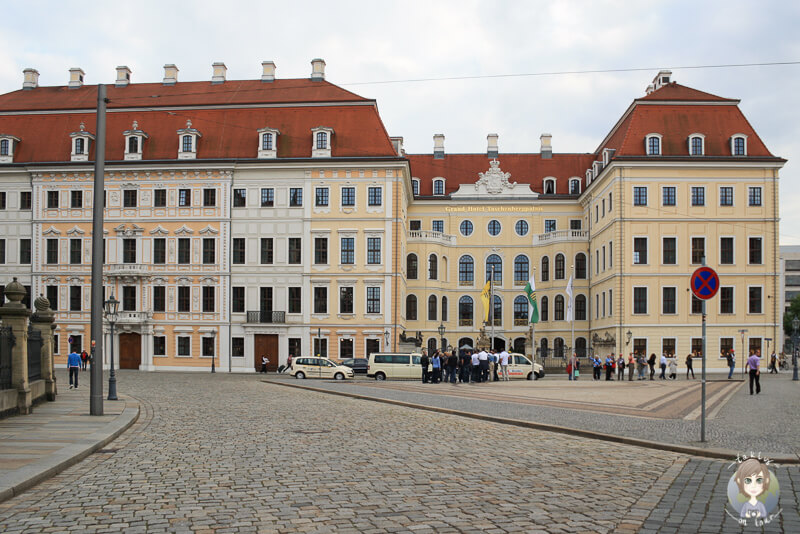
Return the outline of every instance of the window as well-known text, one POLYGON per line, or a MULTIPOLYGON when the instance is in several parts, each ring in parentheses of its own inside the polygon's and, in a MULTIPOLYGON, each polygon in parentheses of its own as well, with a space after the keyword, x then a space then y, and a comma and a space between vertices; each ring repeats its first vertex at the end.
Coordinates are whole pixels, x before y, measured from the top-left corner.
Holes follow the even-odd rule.
POLYGON ((85 139, 83 138, 76 138, 75 141, 75 154, 77 155, 81 155, 85 153, 85 139))
POLYGON ((153 264, 166 264, 166 238, 153 238, 153 264))
POLYGON ((178 312, 190 312, 190 287, 186 286, 179 286, 178 289, 178 312))
POLYGON ((547 179, 545 180, 544 181, 544 193, 542 194, 549 195, 555 194, 556 190, 555 185, 555 180, 551 179, 547 179))
POLYGON ((191 243, 190 238, 178 238, 178 264, 189 264, 190 262, 191 243))
POLYGON ((705 257, 705 237, 693 237, 691 240, 691 260, 692 264, 702 264, 703 260, 705 257))
POLYGON ((419 220, 410 220, 409 223, 409 230, 412 231, 417 231, 421 230, 421 221, 419 220))
POLYGON ((407 278, 416 280, 418 276, 418 260, 417 255, 412 253, 407 256, 406 266, 407 278))
POLYGON ((499 295, 494 295, 494 301, 490 315, 490 319, 489 324, 493 324, 495 326, 502 326, 502 315, 503 309, 502 304, 502 300, 499 295))
POLYGON ((580 193, 580 186, 581 184, 579 179, 572 179, 569 184, 570 190, 570 194, 575 195, 581 194, 580 193))
POLYGON ((587 275, 587 270, 586 255, 583 253, 578 253, 575 257, 575 279, 586 279, 587 275))
POLYGON ((328 353, 327 351, 328 339, 315 337, 313 341, 313 351, 314 355, 321 357, 327 357, 328 353))
POLYGON ((634 287, 634 307, 633 314, 647 314, 647 287, 634 287))
POLYGON ((724 358, 733 350, 733 346, 734 338, 720 338, 720 351, 721 353, 720 358, 724 358))
POLYGON ((289 203, 290 207, 302 207, 303 203, 303 188, 290 188, 289 193, 289 203))
POLYGON ((19 246, 19 250, 20 254, 19 261, 20 264, 31 264, 31 239, 20 239, 19 246))
POLYGON ((612 210, 612 192, 609 192, 608 199, 608 208, 609 214, 612 210))
POLYGON ((354 238, 352 237, 342 237, 341 240, 341 264, 346 265, 351 265, 355 263, 354 238))
POLYGON ((260 312, 265 313, 271 313, 273 310, 273 287, 259 287, 260 292, 259 307, 260 312))
POLYGON ((83 208, 83 191, 78 190, 74 190, 70 192, 71 208, 83 208))
POLYGON ((246 207, 246 189, 242 188, 238 188, 233 190, 233 207, 246 207))
POLYGON ((328 264, 328 238, 315 238, 314 243, 314 263, 318 265, 324 265, 328 264))
POLYGON ((433 321, 437 320, 437 302, 438 304, 437 298, 433 295, 431 295, 428 300, 428 313, 427 317, 428 321, 433 321))
POLYGON ((315 189, 315 206, 320 207, 325 207, 329 206, 329 188, 325 187, 319 187, 315 189))
POLYGON ((179 207, 187 207, 191 206, 191 189, 179 189, 178 203, 179 207))
POLYGON ((10 141, 7 139, 2 139, 4 140, 0 140, 0 156, 9 156, 10 148, 9 150, 10 145, 10 141))
POLYGON ((406 320, 417 320, 417 299, 415 295, 408 295, 406 298, 406 320))
POLYGON ((314 314, 327 314, 327 287, 321 286, 315 286, 314 289, 314 314))
POLYGON ((262 133, 262 150, 273 150, 273 133, 262 133))
POLYGON ((245 264, 246 251, 245 246, 245 238, 233 238, 232 257, 232 264, 245 264))
POLYGON ((547 296, 542 296, 540 303, 540 320, 543 322, 547 322, 549 319, 549 300, 547 296))
POLYGON ((135 311, 137 308, 137 297, 136 299, 137 292, 137 288, 134 286, 123 286, 122 290, 122 311, 135 311))
POLYGON ((633 263, 639 265, 645 265, 648 263, 647 252, 647 244, 648 239, 645 237, 638 237, 634 239, 633 263))
POLYGON ((702 137, 698 136, 691 136, 690 139, 690 155, 703 155, 704 153, 703 141, 704 141, 702 137))
POLYGON ((528 321, 529 303, 525 296, 520 295, 520 296, 515 297, 513 304, 513 316, 514 326, 526 326, 528 321))
POLYGON ((367 264, 374 265, 380 265, 382 260, 381 255, 381 238, 375 237, 368 237, 367 240, 367 264))
POLYGON ((734 314, 734 288, 727 286, 722 286, 719 291, 720 305, 720 314, 734 314))
POLYGON ((555 256, 554 271, 554 279, 559 280, 565 279, 565 256, 560 253, 555 256))
POLYGON ((177 356, 182 357, 191 357, 191 337, 187 336, 177 336, 177 356))
POLYGON ((368 187, 368 206, 382 206, 382 187, 368 187))
POLYGON ((486 262, 486 278, 487 282, 491 277, 493 272, 493 281, 498 284, 502 284, 502 260, 500 256, 496 254, 492 254, 487 257, 486 262))
POLYGON ((732 138, 732 151, 733 155, 738 156, 742 156, 746 155, 746 138, 743 136, 736 136, 732 138))
POLYGON ((193 142, 193 137, 190 135, 185 135, 183 136, 182 137, 182 152, 192 152, 193 142))
POLYGON ((302 313, 301 294, 302 287, 288 287, 288 313, 293 313, 297 314, 302 313))
POLYGON ((154 207, 166 207, 167 195, 165 189, 156 189, 154 192, 154 207))
POLYGON ((166 286, 153 286, 153 312, 166 312, 166 286))
POLYGON ((748 314, 762 314, 762 287, 748 287, 748 314))
POLYGON ((444 323, 448 321, 448 298, 443 296, 441 300, 441 319, 444 323))
POLYGON ((21 191, 20 194, 20 205, 19 210, 32 210, 32 193, 29 191, 21 191))
POLYGON ((81 311, 81 290, 81 286, 70 286, 70 290, 69 311, 81 311))
POLYGON ((203 205, 206 207, 216 207, 216 189, 207 188, 203 190, 203 205))
POLYGON ((549 281, 549 259, 546 255, 541 258, 541 281, 544 282, 549 281))
POLYGON ((720 188, 720 206, 733 206, 733 187, 728 186, 724 186, 720 188))
POLYGON ((430 254, 429 259, 429 263, 428 267, 429 273, 429 280, 438 280, 438 259, 436 254, 430 254))
POLYGON ((461 222, 460 227, 460 231, 462 235, 466 237, 471 235, 473 231, 473 224, 470 220, 465 220, 461 222))
POLYGON ((514 261, 514 281, 515 285, 520 285, 524 286, 529 280, 529 261, 527 256, 523 255, 518 255, 514 261))
POLYGON ((216 242, 215 238, 203 238, 203 264, 209 265, 216 263, 216 248, 215 246, 216 242))
POLYGON ((153 356, 166 356, 166 336, 153 336, 153 356))
POLYGON ((245 287, 241 286, 232 286, 232 300, 231 309, 233 313, 245 313, 245 287))
POLYGON ((585 295, 577 295, 575 298, 575 320, 586 320, 587 314, 587 303, 585 295))
POLYGON ((355 187, 343 187, 341 190, 341 205, 344 207, 351 207, 355 206, 355 187))
POLYGON ((748 239, 749 245, 749 264, 754 265, 758 265, 762 264, 762 238, 758 237, 752 237, 748 239))
POLYGON ((133 208, 137 207, 137 203, 138 191, 136 190, 123 190, 123 207, 128 208, 133 208))
POLYGON ((515 230, 518 236, 523 236, 527 235, 529 228, 527 221, 523 220, 518 220, 515 225, 515 230))
POLYGON ((676 314, 676 287, 662 287, 662 314, 676 314))
MULTIPOLYGON (((130 264, 137 263, 137 243, 136 239, 125 238, 127 239, 123 239, 123 263, 130 264)), ((79 252, 80 248, 78 245, 78 252, 77 254, 79 258, 79 252)), ((80 263, 79 259, 76 263, 80 263)))
POLYGON ((412 192, 414 196, 418 196, 419 194, 419 180, 417 179, 412 179, 412 192))
MULTIPOLYGON (((354 287, 340 287, 339 313, 344 314, 354 314, 354 287)), ((408 298, 407 301, 408 304, 408 298)))
POLYGON ((288 264, 301 264, 301 238, 289 238, 288 243, 288 264))
POLYGON ((660 155, 660 137, 655 135, 647 136, 647 155, 660 155))
POLYGON ((564 321, 564 297, 561 295, 557 295, 554 300, 554 320, 559 321, 564 321))
POLYGON ((705 187, 697 187, 695 186, 691 188, 691 206, 705 206, 705 187))
POLYGON ((634 206, 647 206, 647 187, 636 186, 632 189, 634 189, 634 197, 633 202, 634 206))
POLYGON ((55 209, 59 208, 59 191, 47 191, 47 209, 55 209))
MULTIPOLYGON (((82 246, 81 239, 70 239, 70 264, 81 264, 81 250, 82 246)), ((134 263, 132 262, 125 262, 128 263, 134 263)))
POLYGON ((734 237, 720 237, 720 264, 730 265, 734 264, 734 237))
POLYGON ((328 148, 327 141, 328 136, 326 132, 317 132, 316 137, 316 148, 319 150, 324 150, 328 148))
POLYGON ((488 231, 491 236, 498 236, 501 231, 501 225, 499 221, 495 220, 491 220, 488 225, 488 231))
POLYGON ((749 206, 762 206, 762 187, 748 187, 748 202, 749 206))
POLYGON ((261 207, 274 207, 274 188, 261 188, 261 207))
POLYGON ((544 222, 544 229, 545 233, 552 232, 556 231, 557 227, 556 224, 556 220, 552 219, 546 219, 544 222))
POLYGON ((459 258, 459 285, 473 285, 474 281, 474 259, 470 256, 466 255, 459 258))
POLYGON ((667 265, 673 265, 677 264, 677 260, 676 249, 677 238, 673 237, 662 237, 662 264, 667 265))
POLYGON ((444 195, 444 180, 434 180, 433 185, 433 194, 439 196, 444 195))
POLYGON ((462 296, 459 300, 459 326, 472 326, 473 322, 473 310, 474 306, 472 297, 467 296, 462 296))
POLYGON ((274 238, 260 238, 260 264, 272 264, 274 260, 274 238))

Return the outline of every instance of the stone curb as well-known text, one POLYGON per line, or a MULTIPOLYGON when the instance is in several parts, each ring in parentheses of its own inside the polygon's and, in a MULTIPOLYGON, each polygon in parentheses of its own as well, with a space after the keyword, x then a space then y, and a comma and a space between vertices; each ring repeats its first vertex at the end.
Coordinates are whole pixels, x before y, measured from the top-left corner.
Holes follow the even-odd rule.
MULTIPOLYGON (((703 448, 614 435, 592 431, 548 424, 460 411, 450 409, 364 395, 340 391, 336 391, 297 384, 261 379, 265 383, 335 395, 396 405, 411 408, 465 417, 521 427, 546 431, 618 443, 652 449, 661 450, 715 459, 733 460, 742 452, 721 448, 703 448)), ((769 455, 770 460, 778 464, 800 464, 800 457, 789 455, 769 455)))
POLYGON ((19 469, 5 477, 0 486, 0 503, 5 501, 56 475, 79 462, 85 458, 103 447, 118 437, 138 420, 140 409, 139 404, 131 405, 135 401, 129 397, 120 397, 126 404, 122 413, 99 430, 79 441, 66 446, 50 455, 46 458, 19 469))

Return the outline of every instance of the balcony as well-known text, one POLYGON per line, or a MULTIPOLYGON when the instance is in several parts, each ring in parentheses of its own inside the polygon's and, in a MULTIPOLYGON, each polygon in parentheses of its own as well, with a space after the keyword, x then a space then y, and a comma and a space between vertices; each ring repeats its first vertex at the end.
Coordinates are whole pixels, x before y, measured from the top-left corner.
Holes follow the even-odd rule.
POLYGON ((589 230, 559 230, 536 235, 535 234, 533 241, 533 246, 545 245, 554 243, 577 242, 588 242, 589 234, 589 230))
POLYGON ((153 315, 152 311, 119 311, 118 314, 117 324, 140 324, 145 322, 151 320, 153 315))
POLYGON ((105 264, 104 271, 107 276, 143 276, 149 273, 146 265, 139 263, 116 263, 114 264, 105 264))
POLYGON ((456 239, 454 235, 444 234, 443 232, 424 230, 410 230, 408 236, 408 243, 429 243, 454 246, 456 243, 456 239))
POLYGON ((285 311, 247 311, 247 323, 254 324, 285 324, 285 311))

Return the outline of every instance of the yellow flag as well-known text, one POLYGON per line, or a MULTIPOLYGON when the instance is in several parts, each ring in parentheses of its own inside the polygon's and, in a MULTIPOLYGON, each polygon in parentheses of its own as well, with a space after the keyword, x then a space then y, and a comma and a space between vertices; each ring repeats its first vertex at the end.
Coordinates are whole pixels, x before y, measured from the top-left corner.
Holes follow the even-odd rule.
POLYGON ((481 294, 481 298, 483 303, 484 309, 484 321, 488 321, 490 306, 489 308, 490 300, 491 282, 489 279, 484 287, 481 294))

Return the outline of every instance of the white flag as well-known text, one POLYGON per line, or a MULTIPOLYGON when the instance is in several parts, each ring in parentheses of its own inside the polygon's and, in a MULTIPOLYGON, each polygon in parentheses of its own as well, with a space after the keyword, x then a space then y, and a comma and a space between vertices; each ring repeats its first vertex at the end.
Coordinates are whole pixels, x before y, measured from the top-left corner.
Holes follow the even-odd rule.
POLYGON ((566 321, 574 321, 573 310, 574 306, 573 291, 573 279, 572 274, 566 287, 566 291, 568 298, 566 316, 566 321))

